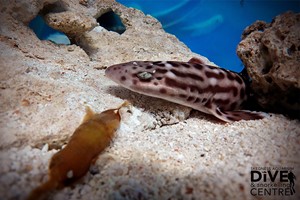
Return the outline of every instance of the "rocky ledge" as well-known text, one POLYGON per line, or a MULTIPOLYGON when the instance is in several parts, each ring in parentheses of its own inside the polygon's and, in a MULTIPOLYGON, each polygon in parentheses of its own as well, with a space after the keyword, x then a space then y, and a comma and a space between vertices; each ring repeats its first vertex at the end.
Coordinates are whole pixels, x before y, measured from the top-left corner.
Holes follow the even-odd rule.
POLYGON ((272 22, 268 23, 261 21, 257 21, 245 29, 242 36, 242 40, 237 47, 237 53, 246 67, 248 73, 252 80, 251 86, 254 94, 260 106, 269 111, 290 115, 294 117, 300 118, 300 33, 300 13, 287 12, 274 18, 272 22))

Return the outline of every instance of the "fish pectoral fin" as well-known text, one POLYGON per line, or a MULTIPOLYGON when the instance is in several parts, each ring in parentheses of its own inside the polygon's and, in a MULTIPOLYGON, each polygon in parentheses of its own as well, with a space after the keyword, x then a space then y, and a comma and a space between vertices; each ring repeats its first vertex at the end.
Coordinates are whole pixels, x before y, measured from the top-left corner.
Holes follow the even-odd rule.
POLYGON ((236 111, 230 111, 229 113, 232 115, 236 116, 238 120, 253 120, 262 119, 268 115, 265 113, 252 111, 244 110, 238 110, 236 111))
POLYGON ((87 105, 85 109, 86 113, 82 121, 82 123, 84 123, 92 118, 95 114, 95 112, 88 106, 87 105))
POLYGON ((223 121, 228 122, 232 122, 242 120, 252 120, 261 119, 265 117, 267 115, 259 112, 258 112, 243 110, 225 111, 222 110, 218 107, 216 107, 215 111, 211 113, 215 116, 223 121))

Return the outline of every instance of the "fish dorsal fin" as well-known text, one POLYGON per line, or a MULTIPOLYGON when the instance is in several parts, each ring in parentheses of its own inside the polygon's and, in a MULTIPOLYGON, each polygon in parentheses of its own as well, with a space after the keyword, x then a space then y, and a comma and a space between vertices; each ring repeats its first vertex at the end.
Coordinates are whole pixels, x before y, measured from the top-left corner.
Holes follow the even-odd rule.
POLYGON ((202 59, 194 57, 192 57, 188 62, 188 63, 199 64, 205 64, 205 63, 202 59))
POLYGON ((86 113, 82 121, 82 123, 84 123, 92 118, 95 114, 93 110, 88 106, 87 105, 85 109, 86 113))

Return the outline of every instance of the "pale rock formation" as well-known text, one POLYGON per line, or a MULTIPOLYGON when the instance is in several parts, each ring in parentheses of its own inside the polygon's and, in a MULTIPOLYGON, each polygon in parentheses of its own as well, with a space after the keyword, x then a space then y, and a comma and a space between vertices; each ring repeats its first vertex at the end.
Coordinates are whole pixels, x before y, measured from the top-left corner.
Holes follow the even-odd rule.
POLYGON ((291 115, 300 118, 300 33, 300 13, 287 12, 278 16, 270 23, 259 21, 256 22, 245 29, 242 38, 243 39, 239 44, 237 48, 237 53, 243 62, 252 80, 251 86, 256 98, 261 106, 267 110, 273 112, 278 112, 291 115))

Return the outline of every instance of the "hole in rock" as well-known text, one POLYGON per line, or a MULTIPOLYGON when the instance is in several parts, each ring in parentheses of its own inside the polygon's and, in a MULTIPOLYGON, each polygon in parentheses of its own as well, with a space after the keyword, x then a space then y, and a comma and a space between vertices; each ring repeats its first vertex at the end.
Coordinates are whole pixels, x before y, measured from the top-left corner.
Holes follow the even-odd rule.
POLYGON ((126 30, 126 28, 122 22, 119 16, 112 11, 110 11, 100 16, 97 20, 98 23, 107 30, 116 32, 120 34, 124 33, 126 30))
POLYGON ((40 12, 40 14, 45 15, 48 13, 58 13, 66 11, 68 6, 65 2, 61 1, 57 1, 54 3, 45 5, 43 8, 40 12))
POLYGON ((273 82, 272 78, 268 76, 265 77, 265 78, 268 83, 272 84, 273 82))
POLYGON ((287 52, 290 56, 294 54, 296 50, 296 47, 293 43, 290 48, 287 49, 287 52))
POLYGON ((268 48, 266 46, 262 46, 261 50, 261 54, 264 60, 264 65, 261 71, 264 76, 266 74, 269 73, 273 66, 273 63, 270 55, 269 52, 268 48))
POLYGON ((272 68, 273 66, 273 62, 269 61, 266 61, 262 70, 262 74, 265 75, 263 74, 268 74, 272 68))
POLYGON ((42 16, 43 15, 37 15, 29 24, 29 26, 34 32, 40 40, 48 40, 56 44, 61 44, 70 45, 71 43, 69 38, 63 33, 54 29, 47 25, 42 16))

